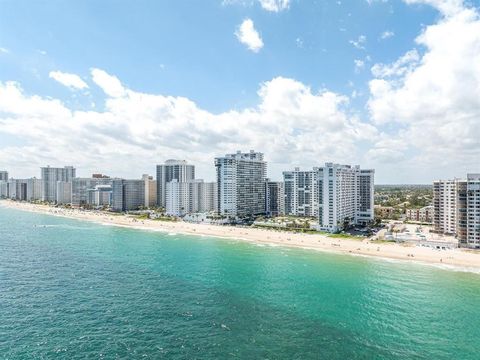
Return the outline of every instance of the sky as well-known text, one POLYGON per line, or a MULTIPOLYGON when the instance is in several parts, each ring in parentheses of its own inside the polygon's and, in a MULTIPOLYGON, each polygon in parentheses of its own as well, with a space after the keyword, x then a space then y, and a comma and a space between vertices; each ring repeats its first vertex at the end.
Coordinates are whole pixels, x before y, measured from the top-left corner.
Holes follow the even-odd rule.
POLYGON ((39 166, 75 165, 79 176, 101 173, 126 178, 138 178, 143 174, 155 174, 155 165, 170 159, 184 159, 195 165, 198 179, 214 180, 214 157, 252 149, 263 152, 268 163, 268 176, 276 181, 282 179, 282 172, 298 167, 309 169, 331 162, 375 168, 377 184, 427 183, 440 178, 465 177, 467 172, 480 172, 480 0, 174 0, 116 0, 50 1, 0 0, 0 167, 16 178, 40 176, 39 166))

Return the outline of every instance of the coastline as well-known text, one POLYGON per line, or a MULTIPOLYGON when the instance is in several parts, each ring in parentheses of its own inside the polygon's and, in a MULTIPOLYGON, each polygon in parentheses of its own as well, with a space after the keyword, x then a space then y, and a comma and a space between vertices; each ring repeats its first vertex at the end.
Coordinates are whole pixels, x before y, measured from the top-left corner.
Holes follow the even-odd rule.
POLYGON ((305 234, 261 229, 205 224, 197 224, 182 222, 172 222, 144 219, 138 219, 122 215, 97 211, 87 211, 76 209, 55 208, 51 206, 17 202, 8 200, 1 200, 0 206, 8 208, 80 220, 90 221, 103 225, 110 225, 135 229, 159 231, 169 233, 174 233, 232 239, 258 244, 312 250, 340 254, 371 257, 382 259, 407 261, 420 264, 435 265, 444 269, 480 272, 480 255, 471 251, 458 249, 448 250, 439 250, 407 244, 385 243, 374 243, 369 239, 358 239, 334 238, 321 234, 305 234))

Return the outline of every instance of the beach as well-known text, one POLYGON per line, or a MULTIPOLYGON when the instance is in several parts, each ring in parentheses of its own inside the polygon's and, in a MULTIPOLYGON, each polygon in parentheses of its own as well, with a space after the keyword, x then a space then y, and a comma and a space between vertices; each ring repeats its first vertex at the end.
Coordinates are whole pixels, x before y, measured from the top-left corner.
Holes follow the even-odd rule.
POLYGON ((0 206, 14 209, 93 222, 105 225, 118 226, 153 231, 233 239, 264 245, 298 248, 360 256, 364 256, 440 265, 446 268, 469 270, 475 271, 480 269, 480 254, 470 250, 458 249, 437 250, 412 244, 399 244, 391 242, 377 242, 367 238, 337 238, 322 234, 306 234, 246 227, 223 226, 208 224, 197 224, 178 221, 164 221, 144 219, 138 219, 132 216, 107 212, 60 208, 44 205, 2 200, 0 206))

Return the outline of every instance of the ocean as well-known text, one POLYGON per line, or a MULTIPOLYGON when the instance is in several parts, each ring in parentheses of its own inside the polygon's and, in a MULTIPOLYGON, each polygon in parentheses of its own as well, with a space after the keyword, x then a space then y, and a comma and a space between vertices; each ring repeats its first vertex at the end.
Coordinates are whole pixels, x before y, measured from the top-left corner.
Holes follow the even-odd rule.
POLYGON ((413 263, 330 254, 306 250, 264 246, 232 240, 121 228, 4 208, 0 207, 0 358, 9 359, 278 359, 480 359, 480 275, 413 263))

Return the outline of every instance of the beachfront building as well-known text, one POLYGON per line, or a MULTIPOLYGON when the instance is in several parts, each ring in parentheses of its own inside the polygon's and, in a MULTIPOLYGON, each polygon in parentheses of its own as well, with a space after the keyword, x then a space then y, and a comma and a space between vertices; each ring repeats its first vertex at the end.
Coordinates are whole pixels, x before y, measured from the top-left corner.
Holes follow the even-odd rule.
POLYGON ((301 171, 298 167, 293 171, 287 171, 283 172, 285 200, 285 214, 295 216, 318 217, 319 213, 319 176, 321 175, 321 171, 317 168, 307 171, 301 171))
POLYGON ((88 194, 88 204, 97 207, 108 207, 111 205, 112 191, 112 187, 111 183, 109 184, 99 184, 94 187, 87 190, 88 194))
POLYGON ((178 182, 177 180, 173 180, 167 183, 166 188, 166 215, 181 216, 194 213, 202 213, 214 211, 216 210, 217 183, 213 182, 205 182, 200 179, 196 179, 185 182, 178 182))
POLYGON ((142 179, 138 180, 112 179, 112 194, 111 209, 118 212, 134 210, 144 208, 145 202, 145 181, 142 179))
POLYGON ((6 181, 0 181, 0 198, 5 199, 3 198, 8 198, 8 182, 6 181))
POLYGON ((406 212, 406 219, 410 221, 420 222, 425 223, 432 223, 433 219, 434 206, 433 205, 415 209, 407 209, 406 212))
POLYGON ((42 200, 43 196, 43 181, 34 177, 26 180, 27 184, 27 191, 26 200, 29 201, 38 201, 42 200))
POLYGON ((41 168, 41 179, 43 183, 43 196, 42 200, 49 202, 56 202, 57 188, 58 182, 71 182, 76 175, 76 169, 71 166, 66 166, 62 168, 55 168, 49 166, 41 168))
POLYGON ((215 163, 217 176, 218 192, 218 210, 219 214, 232 218, 239 218, 256 215, 265 214, 265 184, 267 168, 267 164, 263 159, 263 153, 256 152, 252 150, 248 153, 242 153, 239 151, 234 154, 227 154, 223 157, 215 158, 215 163))
POLYGON ((25 179, 12 179, 11 177, 7 183, 7 196, 9 199, 21 201, 26 201, 27 199, 27 180, 25 179))
POLYGON ((456 234, 457 218, 457 200, 458 188, 460 180, 458 178, 453 180, 438 180, 433 182, 433 196, 434 216, 433 223, 435 232, 445 234, 452 235, 456 234))
POLYGON ((57 191, 56 198, 56 203, 59 204, 71 204, 72 202, 72 182, 60 181, 57 182, 56 191, 57 191))
MULTIPOLYGON (((99 177, 85 178, 74 178, 72 181, 72 206, 78 207, 89 206, 99 206, 98 201, 95 200, 95 195, 94 193, 98 186, 109 186, 111 192, 112 179, 108 177, 104 176, 99 177)), ((107 205, 111 203, 105 204, 103 200, 100 205, 107 205)), ((109 198, 112 194, 105 195, 104 193, 103 195, 109 198)))
POLYGON ((144 174, 142 177, 145 183, 145 202, 144 206, 147 208, 151 208, 156 206, 157 204, 157 181, 152 179, 154 178, 153 177, 148 175, 149 174, 144 174))
POLYGON ((459 246, 470 248, 480 248, 480 174, 468 174, 466 180, 459 181, 457 187, 457 230, 456 234, 459 242, 459 246))
POLYGON ((9 173, 6 171, 0 171, 0 181, 4 181, 7 182, 8 180, 9 173))
POLYGON ((284 182, 274 181, 270 181, 270 179, 267 179, 265 185, 266 212, 267 215, 272 217, 286 214, 285 213, 285 201, 284 182))
POLYGON ((157 165, 156 169, 157 201, 158 206, 165 208, 166 206, 166 184, 172 180, 176 180, 179 182, 186 182, 195 178, 195 169, 194 165, 190 165, 184 160, 167 160, 165 164, 157 165))
POLYGON ((324 167, 318 169, 319 171, 318 181, 319 189, 319 227, 324 230, 331 231, 337 231, 350 224, 361 225, 366 225, 374 220, 374 169, 362 169, 358 166, 343 165, 330 163, 326 163, 324 167))

